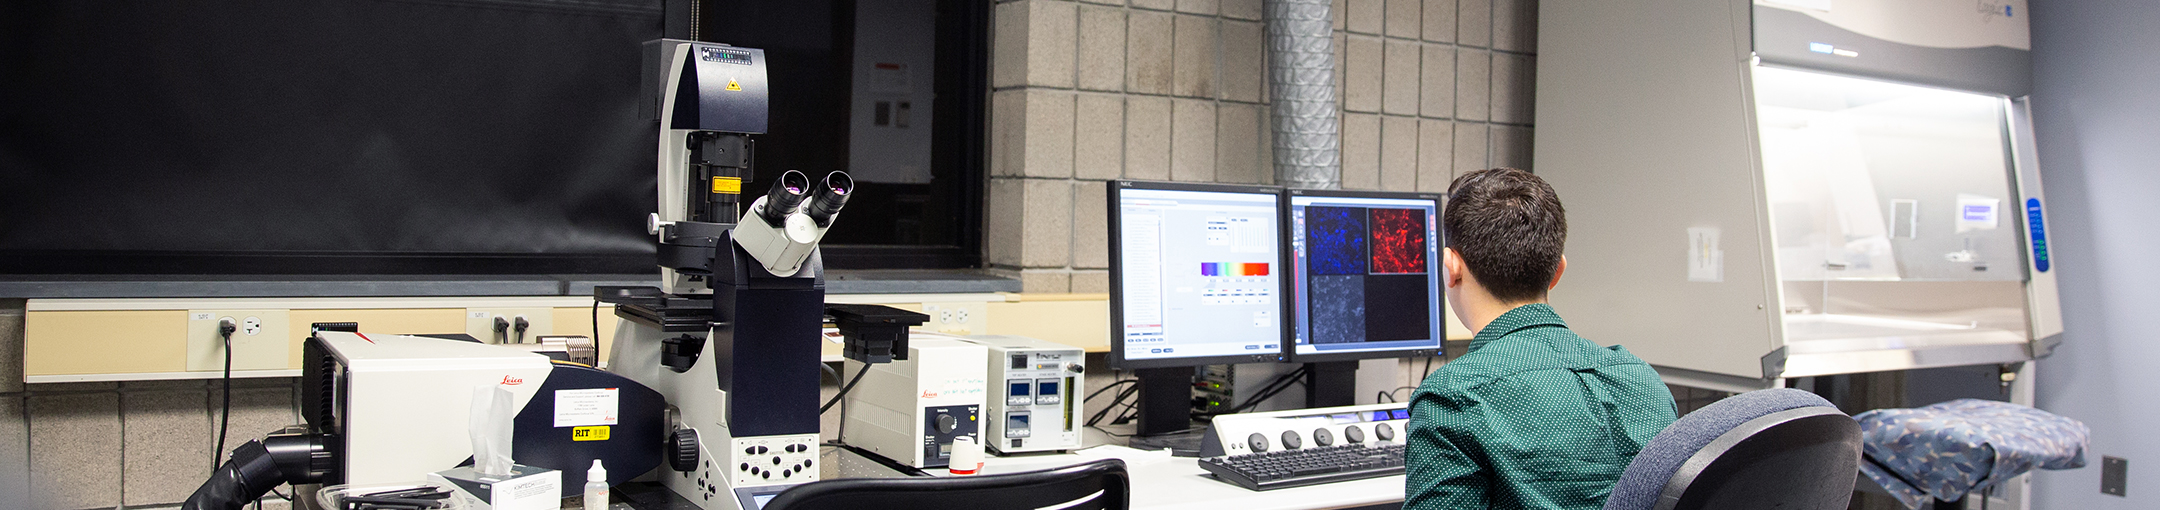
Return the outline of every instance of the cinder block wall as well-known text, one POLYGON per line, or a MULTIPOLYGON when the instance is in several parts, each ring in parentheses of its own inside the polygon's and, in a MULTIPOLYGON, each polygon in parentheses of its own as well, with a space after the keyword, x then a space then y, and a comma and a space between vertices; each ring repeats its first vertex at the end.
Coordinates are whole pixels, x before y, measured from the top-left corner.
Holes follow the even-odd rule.
MULTIPOLYGON (((991 268, 1019 275, 1027 292, 1107 292, 1108 273, 1105 181, 1118 178, 1233 183, 1272 183, 1273 176, 1261 0, 1017 0, 997 3, 994 16, 986 261, 991 268)), ((1343 181, 1345 189, 1443 191, 1456 173, 1496 166, 1530 167, 1536 19, 1536 0, 1335 0, 1337 88, 1342 112, 1343 181)))
MULTIPOLYGON (((23 300, 0 300, 0 510, 165 507, 181 502, 210 475, 222 390, 216 382, 204 380, 41 384, 24 384, 22 370, 23 300)), ((298 421, 296 378, 235 379, 227 449, 298 421)), ((274 496, 263 507, 285 508, 274 496)))

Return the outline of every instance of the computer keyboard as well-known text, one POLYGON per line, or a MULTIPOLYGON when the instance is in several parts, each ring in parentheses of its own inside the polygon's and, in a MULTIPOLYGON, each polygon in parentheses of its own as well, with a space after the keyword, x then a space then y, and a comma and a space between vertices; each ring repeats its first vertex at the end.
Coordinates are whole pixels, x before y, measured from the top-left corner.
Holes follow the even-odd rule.
POLYGON ((1399 443, 1383 443, 1371 446, 1356 444, 1285 450, 1206 458, 1199 462, 1200 466, 1223 480, 1257 491, 1403 474, 1405 446, 1399 443))

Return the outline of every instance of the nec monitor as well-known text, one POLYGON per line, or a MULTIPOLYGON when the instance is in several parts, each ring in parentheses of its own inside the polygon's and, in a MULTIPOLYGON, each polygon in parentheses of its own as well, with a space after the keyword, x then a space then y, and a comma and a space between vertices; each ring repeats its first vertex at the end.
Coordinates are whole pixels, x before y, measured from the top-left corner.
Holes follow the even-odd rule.
POLYGON ((1438 194, 1291 190, 1285 220, 1291 263, 1285 277, 1290 282, 1291 338, 1286 353, 1294 363, 1439 355, 1445 333, 1442 310, 1439 218, 1441 201, 1438 194))
POLYGON ((1110 365, 1120 369, 1187 367, 1215 364, 1281 362, 1286 330, 1284 300, 1285 257, 1282 237, 1283 197, 1279 187, 1124 181, 1112 181, 1107 187, 1109 231, 1112 338, 1110 365))

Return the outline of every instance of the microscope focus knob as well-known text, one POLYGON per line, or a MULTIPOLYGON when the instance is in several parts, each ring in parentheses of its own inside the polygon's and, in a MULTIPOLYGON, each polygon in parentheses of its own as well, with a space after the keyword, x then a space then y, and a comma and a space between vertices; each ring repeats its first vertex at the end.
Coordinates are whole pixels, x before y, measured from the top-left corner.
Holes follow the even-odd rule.
POLYGON ((957 428, 958 420, 954 417, 948 414, 940 414, 935 419, 938 430, 942 434, 947 434, 951 433, 957 428))
POLYGON ((668 448, 668 459, 669 467, 675 471, 687 473, 696 471, 699 463, 699 443, 696 429, 683 428, 677 429, 670 434, 668 448))

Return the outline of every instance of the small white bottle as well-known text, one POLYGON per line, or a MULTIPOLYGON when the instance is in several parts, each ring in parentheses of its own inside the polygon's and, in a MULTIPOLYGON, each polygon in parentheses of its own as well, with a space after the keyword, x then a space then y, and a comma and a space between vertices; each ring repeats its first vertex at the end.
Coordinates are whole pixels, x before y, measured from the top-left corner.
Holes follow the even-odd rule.
POLYGON ((585 510, 604 510, 608 508, 609 502, 609 488, 606 471, 600 459, 595 459, 587 474, 587 481, 583 487, 583 501, 585 510))

